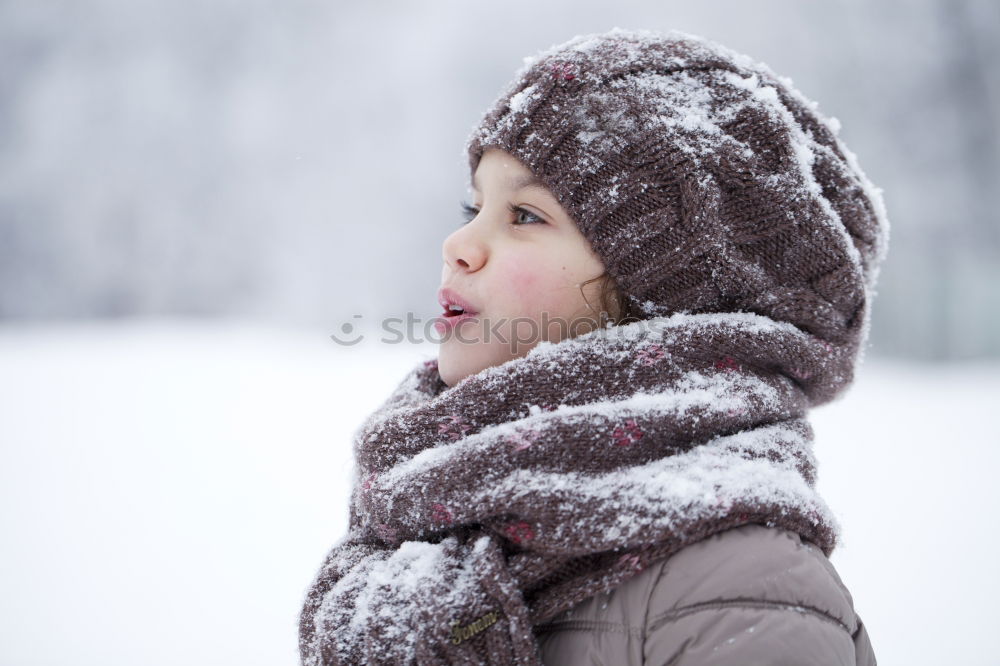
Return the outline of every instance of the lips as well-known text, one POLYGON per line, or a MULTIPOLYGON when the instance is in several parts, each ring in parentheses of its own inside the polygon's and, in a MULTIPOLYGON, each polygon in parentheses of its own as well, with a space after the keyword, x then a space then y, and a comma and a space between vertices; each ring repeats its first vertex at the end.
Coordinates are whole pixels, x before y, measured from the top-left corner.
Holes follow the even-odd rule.
POLYGON ((472 304, 455 291, 449 288, 442 288, 438 294, 438 300, 444 311, 442 316, 448 318, 459 317, 465 315, 473 315, 478 314, 478 308, 472 304))
POLYGON ((438 294, 438 300, 444 311, 442 315, 433 323, 439 333, 446 334, 463 322, 474 318, 478 313, 478 309, 456 292, 448 288, 442 288, 438 294))

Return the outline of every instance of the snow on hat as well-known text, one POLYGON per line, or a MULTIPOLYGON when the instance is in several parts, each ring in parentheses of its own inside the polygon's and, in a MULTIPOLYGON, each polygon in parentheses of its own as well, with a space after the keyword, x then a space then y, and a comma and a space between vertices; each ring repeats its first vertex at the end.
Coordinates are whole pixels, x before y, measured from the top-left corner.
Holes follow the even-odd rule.
POLYGON ((880 190, 870 183, 850 150, 838 139, 839 121, 820 115, 817 106, 767 66, 703 38, 676 31, 628 30, 616 27, 606 33, 583 35, 524 59, 524 64, 469 137, 465 147, 473 174, 486 147, 505 149, 541 179, 576 222, 635 311, 646 317, 683 312, 752 312, 792 324, 818 338, 856 352, 867 338, 871 302, 879 268, 887 248, 889 227, 880 190))

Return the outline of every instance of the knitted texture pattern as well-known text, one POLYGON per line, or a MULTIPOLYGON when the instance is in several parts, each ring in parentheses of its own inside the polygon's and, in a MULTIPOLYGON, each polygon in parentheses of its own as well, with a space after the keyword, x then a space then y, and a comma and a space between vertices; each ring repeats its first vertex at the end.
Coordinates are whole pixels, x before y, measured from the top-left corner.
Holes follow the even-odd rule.
POLYGON ((794 530, 830 555, 839 539, 837 521, 815 490, 816 468, 807 411, 840 395, 853 378, 868 332, 871 297, 889 234, 881 199, 837 136, 837 125, 763 64, 691 35, 614 29, 605 34, 579 36, 530 58, 469 138, 466 148, 472 171, 487 147, 506 149, 542 180, 576 222, 642 319, 555 342, 542 342, 525 355, 471 375, 448 388, 432 360, 416 365, 354 435, 355 475, 348 533, 331 549, 308 590, 300 618, 299 642, 302 664, 540 664, 532 629, 591 595, 611 590, 651 564, 719 531, 752 522, 794 530))
POLYGON ((718 531, 751 522, 792 529, 831 554, 837 539, 838 523, 814 489, 815 471, 807 396, 793 374, 822 366, 807 335, 791 325, 749 313, 677 314, 594 331, 556 343, 543 342, 522 357, 471 375, 450 388, 442 382, 435 359, 417 365, 355 435, 356 474, 348 534, 329 554, 313 584, 301 617, 300 642, 304 664, 539 664, 532 628, 593 594, 612 589, 650 564, 718 531))
POLYGON ((636 310, 650 316, 681 312, 752 312, 792 324, 838 348, 831 370, 839 379, 815 397, 815 406, 831 400, 850 383, 870 327, 870 308, 879 267, 887 249, 889 228, 880 191, 870 183, 851 152, 837 137, 840 122, 822 117, 817 106, 764 64, 691 34, 615 29, 603 34, 579 36, 530 58, 472 132, 466 147, 472 174, 486 148, 499 147, 512 154, 542 180, 576 222, 636 310))

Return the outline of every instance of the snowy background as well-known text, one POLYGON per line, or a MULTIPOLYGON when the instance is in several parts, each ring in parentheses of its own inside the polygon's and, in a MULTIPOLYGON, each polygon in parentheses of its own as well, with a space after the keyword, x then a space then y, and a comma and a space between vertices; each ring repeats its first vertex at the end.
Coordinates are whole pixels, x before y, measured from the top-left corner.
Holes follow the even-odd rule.
POLYGON ((844 525, 844 540, 833 558, 872 637, 880 664, 1000 664, 993 633, 1000 579, 995 566, 1000 387, 1000 91, 1000 5, 988 0, 685 2, 549 2, 335 2, 316 0, 0 0, 0 574, 0 666, 234 664, 296 664, 296 620, 303 593, 323 556, 346 527, 351 433, 413 364, 437 354, 433 344, 384 344, 373 324, 383 316, 435 316, 441 241, 459 222, 467 177, 462 141, 526 55, 581 33, 619 27, 676 28, 714 39, 768 63, 844 124, 841 135, 885 194, 893 232, 875 306, 871 345, 855 384, 842 400, 814 412, 820 488, 844 525), (332 343, 334 333, 365 340, 350 348, 332 343))
MULTIPOLYGON (((16 666, 75 664, 100 666, 230 664, 270 666, 296 663, 296 622, 302 594, 329 547, 345 529, 351 467, 350 435, 414 362, 436 356, 434 347, 386 345, 365 339, 348 352, 319 333, 255 325, 154 321, 130 324, 83 324, 49 328, 10 326, 0 333, 0 393, 4 441, 0 462, 0 522, 4 537, 0 587, 0 664, 16 666)), ((1000 664, 993 632, 1000 585, 996 565, 996 479, 1000 453, 995 417, 1000 400, 1000 363, 925 365, 869 358, 845 398, 814 411, 820 490, 843 524, 843 541, 832 557, 870 633, 880 664, 1000 664)))

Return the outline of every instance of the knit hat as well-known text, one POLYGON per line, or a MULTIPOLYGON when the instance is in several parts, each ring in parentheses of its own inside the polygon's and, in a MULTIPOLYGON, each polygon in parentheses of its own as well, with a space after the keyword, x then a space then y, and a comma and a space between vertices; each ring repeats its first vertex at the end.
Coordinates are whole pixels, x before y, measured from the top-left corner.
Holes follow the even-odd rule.
POLYGON ((643 318, 682 312, 751 312, 789 323, 844 352, 845 385, 868 333, 871 302, 879 268, 887 248, 889 227, 880 190, 870 183, 850 150, 838 139, 839 121, 820 115, 818 107, 767 66, 703 38, 676 31, 628 30, 616 27, 606 33, 582 35, 523 60, 524 64, 469 137, 465 147, 473 174, 486 147, 498 147, 513 155, 542 180, 579 227, 633 308, 643 318))

